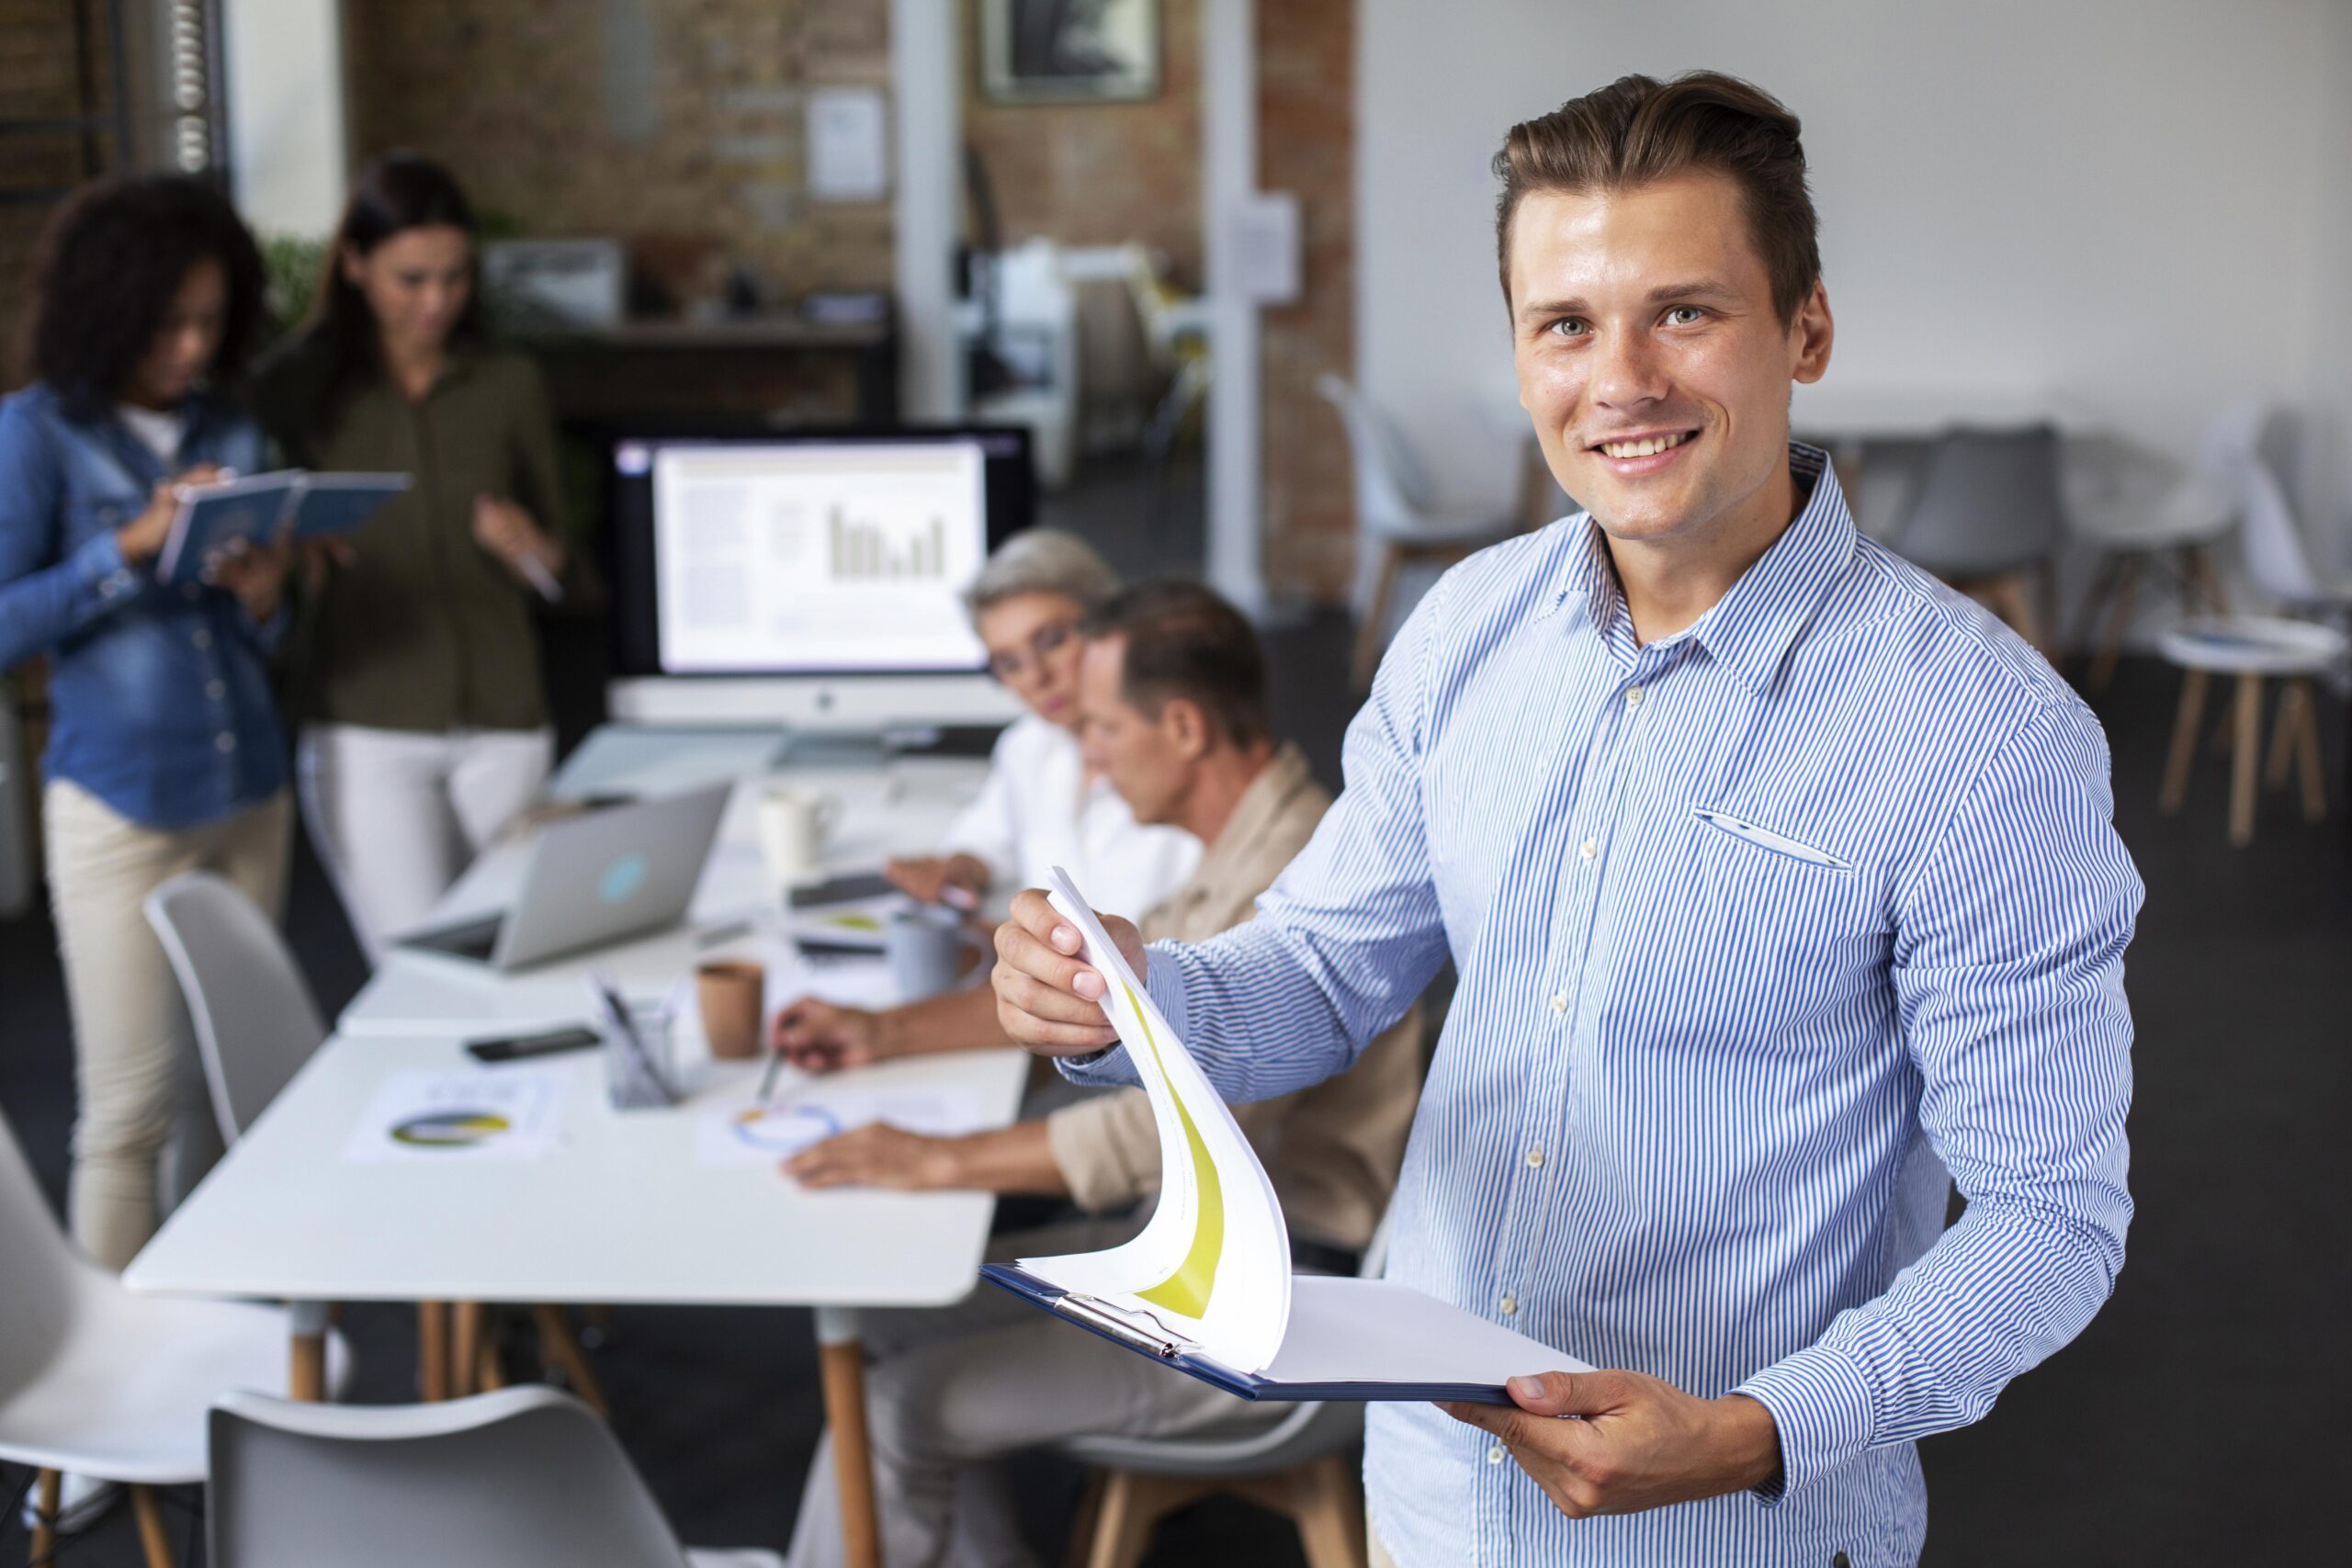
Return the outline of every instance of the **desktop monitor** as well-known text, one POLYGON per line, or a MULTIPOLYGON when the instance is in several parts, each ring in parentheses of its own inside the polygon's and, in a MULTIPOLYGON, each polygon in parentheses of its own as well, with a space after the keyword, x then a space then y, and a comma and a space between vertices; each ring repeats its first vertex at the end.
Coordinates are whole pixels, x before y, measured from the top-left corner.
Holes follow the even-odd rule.
POLYGON ((610 443, 620 649, 612 705, 616 717, 680 721, 776 721, 799 728, 857 728, 1011 717, 1012 703, 985 678, 986 652, 970 628, 960 599, 989 551, 1029 521, 1032 485, 1025 432, 979 428, 931 428, 854 432, 697 431, 617 434, 610 443))

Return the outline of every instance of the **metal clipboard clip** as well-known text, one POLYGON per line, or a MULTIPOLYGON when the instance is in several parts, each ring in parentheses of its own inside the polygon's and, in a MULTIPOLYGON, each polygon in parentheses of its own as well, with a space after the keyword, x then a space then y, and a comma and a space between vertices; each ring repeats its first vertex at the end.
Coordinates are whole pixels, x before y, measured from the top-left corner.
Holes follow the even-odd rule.
POLYGON ((1061 1296, 1052 1303, 1054 1311, 1136 1348, 1170 1360, 1194 1352, 1199 1348, 1197 1343, 1169 1333, 1156 1318, 1141 1310, 1114 1306, 1097 1298, 1071 1292, 1061 1296))

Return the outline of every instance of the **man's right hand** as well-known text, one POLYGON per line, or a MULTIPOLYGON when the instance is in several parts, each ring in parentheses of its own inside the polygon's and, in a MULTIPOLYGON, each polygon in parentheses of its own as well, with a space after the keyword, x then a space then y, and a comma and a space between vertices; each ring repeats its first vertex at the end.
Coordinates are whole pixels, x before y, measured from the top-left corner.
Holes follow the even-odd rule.
POLYGON ((154 487, 149 503, 136 517, 115 531, 116 543, 126 565, 139 566, 153 560, 163 549, 181 504, 179 487, 216 483, 231 476, 228 470, 208 464, 193 467, 172 480, 154 487))
POLYGON ((867 1010, 836 1006, 812 998, 803 998, 778 1010, 771 1029, 772 1044, 794 1066, 808 1072, 824 1073, 874 1065, 890 1055, 884 1043, 879 1016, 867 1010))
POLYGON ((888 880, 902 892, 924 904, 946 904, 967 911, 976 908, 988 885, 988 868, 974 857, 959 853, 955 856, 899 858, 888 861, 884 871, 888 880))
MULTIPOLYGON (((1100 1003, 1107 989, 1103 976, 1075 957, 1082 944, 1078 930, 1052 908, 1044 890, 1031 889, 1015 897, 1009 918, 995 931, 999 960, 992 976, 1000 1020, 1010 1039, 1035 1054, 1047 1056, 1083 1055, 1119 1043, 1100 1003)), ((1147 956, 1140 936, 1129 920, 1103 915, 1101 921, 1139 979, 1147 973, 1147 956)))

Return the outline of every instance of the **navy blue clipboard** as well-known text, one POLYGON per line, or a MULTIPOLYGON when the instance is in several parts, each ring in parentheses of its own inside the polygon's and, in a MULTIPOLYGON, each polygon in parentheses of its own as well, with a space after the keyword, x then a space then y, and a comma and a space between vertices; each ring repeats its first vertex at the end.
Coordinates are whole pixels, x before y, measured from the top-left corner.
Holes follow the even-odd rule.
POLYGON ((1374 1381, 1287 1382, 1234 1370, 1190 1349, 1188 1342, 1161 1337, 1091 1306, 1090 1303, 1012 1264, 986 1264, 979 1269, 982 1278, 1069 1323, 1134 1352, 1236 1395, 1252 1401, 1347 1403, 1399 1402, 1445 1402, 1509 1405, 1512 1404, 1502 1385, 1473 1382, 1393 1382, 1374 1381))

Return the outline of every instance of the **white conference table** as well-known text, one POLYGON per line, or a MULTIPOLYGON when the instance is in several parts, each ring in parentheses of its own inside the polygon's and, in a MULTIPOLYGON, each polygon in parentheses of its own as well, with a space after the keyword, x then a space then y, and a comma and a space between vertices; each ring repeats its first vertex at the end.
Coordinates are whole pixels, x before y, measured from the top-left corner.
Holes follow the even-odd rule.
MULTIPOLYGON (((698 1160, 695 1142, 707 1107, 742 1098, 756 1064, 707 1062, 695 1029, 681 1030, 686 1098, 678 1107, 622 1112, 608 1107, 598 1052, 542 1058, 529 1069, 564 1076, 559 1135, 551 1152, 527 1162, 355 1163, 345 1148, 389 1073, 473 1070, 459 1043, 469 1036, 583 1020, 589 967, 610 971, 634 1003, 659 999, 699 959, 757 952, 756 932, 723 936, 765 897, 752 804, 761 777, 777 773, 836 795, 844 808, 826 860, 842 870, 932 845, 980 777, 979 764, 824 758, 771 768, 758 740, 695 731, 667 739, 610 728, 583 747, 554 784, 556 795, 625 790, 643 779, 666 791, 718 775, 738 783, 685 927, 504 978, 434 954, 395 951, 342 1017, 335 1032, 132 1262, 123 1277, 133 1291, 319 1303, 349 1301, 803 1305, 815 1308, 827 1414, 833 1430, 851 1562, 879 1563, 855 1308, 944 1305, 973 1288, 994 1203, 987 1194, 800 1190, 770 1165, 715 1166, 698 1160)), ((1016 1115, 1027 1058, 1008 1049, 924 1057, 861 1072, 864 1086, 958 1096, 993 1127, 1016 1115)), ((520 874, 520 845, 505 844, 485 855, 442 903, 445 916, 499 906, 520 874)), ((296 1314, 293 1386, 300 1397, 323 1394, 323 1313, 296 1314)), ((847 964, 839 984, 875 990, 873 965, 847 964)))

